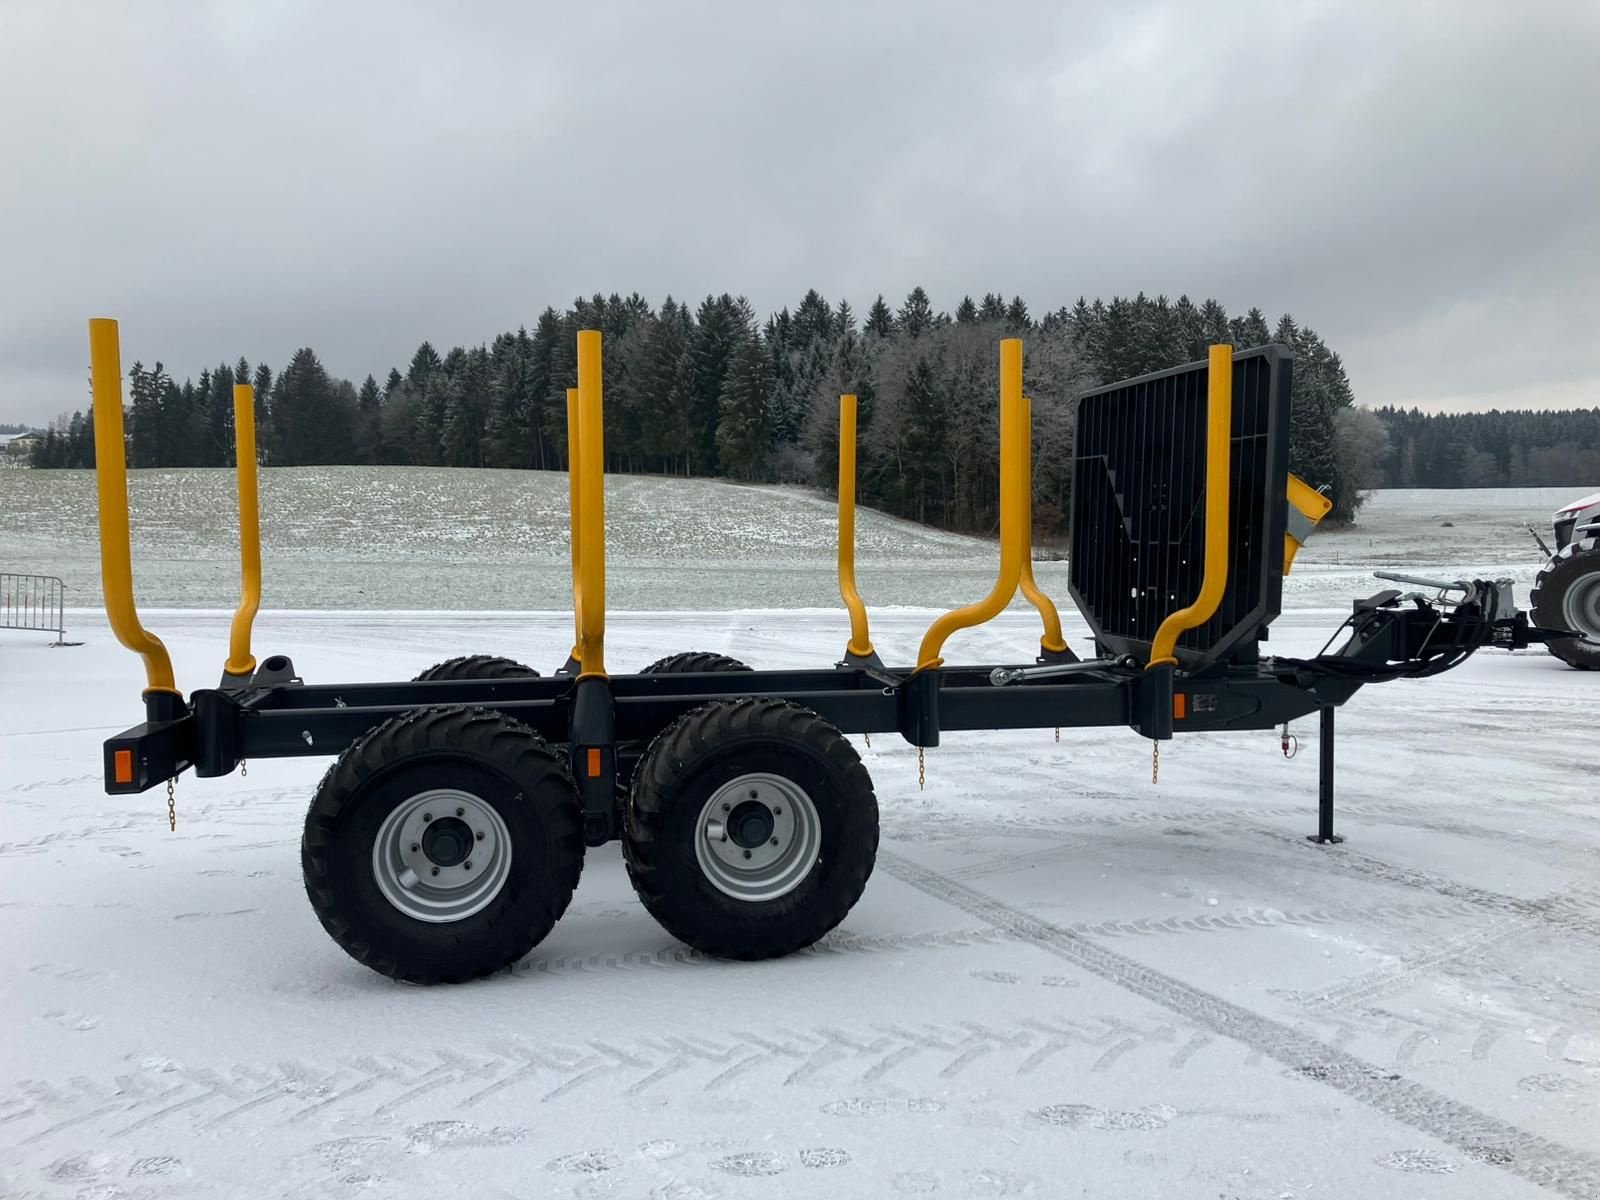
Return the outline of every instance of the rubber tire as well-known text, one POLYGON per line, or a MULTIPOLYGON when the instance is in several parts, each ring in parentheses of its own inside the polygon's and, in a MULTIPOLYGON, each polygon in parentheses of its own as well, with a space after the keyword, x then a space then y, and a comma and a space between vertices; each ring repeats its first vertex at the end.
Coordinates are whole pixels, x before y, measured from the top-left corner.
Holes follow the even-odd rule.
POLYGON ((484 976, 520 961, 547 935, 569 905, 582 870, 584 854, 580 801, 566 762, 529 728, 498 712, 475 707, 451 706, 412 710, 379 725, 345 751, 324 776, 308 811, 302 841, 302 865, 307 895, 325 931, 356 961, 390 978, 421 984, 458 983, 484 976), (468 789, 497 810, 511 834, 513 870, 498 895, 482 910, 457 922, 434 924, 407 917, 385 899, 373 876, 372 844, 383 819, 397 804, 434 785, 468 789))
MULTIPOLYGON (((711 672, 749 672, 753 669, 741 661, 715 652, 687 651, 666 656, 646 666, 638 673, 651 675, 711 672)), ((633 763, 647 748, 647 743, 640 741, 619 742, 619 763, 633 763)), ((619 781, 617 829, 622 830, 629 784, 619 781)))
POLYGON ((622 840, 628 876, 643 905, 670 934, 708 956, 747 961, 779 957, 809 946, 836 927, 860 898, 873 868, 879 837, 879 812, 871 780, 854 749, 838 729, 811 710, 774 697, 717 700, 688 712, 653 741, 637 771, 629 798, 622 840), (780 773, 802 785, 816 806, 821 824, 821 854, 811 871, 795 889, 776 899, 756 902, 738 900, 720 891, 708 880, 697 862, 694 847, 701 810, 710 793, 729 779, 753 771, 780 773))
MULTIPOLYGON (((1548 629, 1568 629, 1562 606, 1566 593, 1581 577, 1600 572, 1600 538, 1587 538, 1568 544, 1548 560, 1539 572, 1530 594, 1530 607, 1534 625, 1548 629)), ((1600 669, 1600 641, 1585 637, 1564 639, 1546 644, 1551 654, 1580 670, 1600 669)))
POLYGON ((539 677, 539 671, 504 657, 489 655, 473 655, 454 658, 434 665, 416 676, 413 682, 436 681, 490 680, 539 677))
POLYGON ((667 656, 652 663, 641 670, 639 674, 674 674, 720 672, 748 672, 753 669, 737 659, 713 652, 687 651, 667 656))

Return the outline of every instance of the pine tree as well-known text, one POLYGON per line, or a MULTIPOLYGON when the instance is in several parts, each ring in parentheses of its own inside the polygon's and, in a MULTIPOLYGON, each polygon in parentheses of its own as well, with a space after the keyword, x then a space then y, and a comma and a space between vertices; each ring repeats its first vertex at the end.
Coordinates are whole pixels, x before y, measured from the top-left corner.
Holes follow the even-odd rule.
POLYGON ((260 363, 254 372, 253 391, 256 422, 258 459, 263 463, 275 461, 270 452, 273 439, 270 402, 274 379, 273 373, 267 363, 260 363))
POLYGON ((729 294, 718 297, 708 296, 699 308, 689 349, 694 365, 694 380, 688 416, 690 443, 688 451, 690 473, 718 474, 718 432, 723 382, 736 351, 751 335, 747 320, 748 314, 729 294))
POLYGON ((897 326, 908 338, 917 338, 933 327, 934 315, 930 300, 924 289, 919 285, 913 288, 897 315, 897 326))
POLYGON ((129 410, 127 421, 128 447, 127 458, 129 467, 140 468, 154 465, 159 444, 159 401, 152 385, 152 378, 140 361, 135 361, 128 370, 128 388, 129 410))
POLYGON ((1223 306, 1215 300, 1207 298, 1201 306, 1199 315, 1200 335, 1205 348, 1213 344, 1227 344, 1232 342, 1232 334, 1229 320, 1223 306))
POLYGON ((354 396, 337 387, 311 348, 299 349, 275 383, 272 406, 275 420, 276 453, 282 465, 316 465, 348 463, 353 453, 354 396))
POLYGON ((428 341, 423 341, 414 354, 407 371, 406 381, 414 390, 422 391, 431 377, 441 369, 443 364, 437 352, 428 341))
POLYGON ((897 329, 895 317, 885 302, 883 295, 880 293, 869 308, 864 324, 864 331, 884 340, 893 337, 897 329))
POLYGON ((1193 362, 1206 360, 1208 345, 1205 338, 1201 313, 1185 293, 1180 296, 1172 310, 1172 321, 1176 347, 1180 362, 1193 362))
POLYGON ((792 344, 803 353, 818 341, 830 342, 838 336, 833 311, 823 296, 814 289, 810 289, 794 311, 792 331, 792 344))
POLYGON ((375 376, 369 373, 365 378, 357 395, 354 455, 357 462, 371 464, 379 462, 379 444, 381 436, 381 420, 382 396, 375 376))
POLYGON ((836 338, 843 338, 856 332, 855 316, 851 305, 845 300, 841 300, 834 314, 834 333, 836 338))
POLYGON ((978 309, 971 297, 968 295, 963 297, 956 310, 955 318, 957 325, 972 325, 978 323, 978 309))
POLYGON ((946 414, 939 392, 935 370, 927 356, 918 354, 905 379, 903 463, 908 501, 917 521, 925 523, 940 515, 944 497, 942 464, 946 414))
POLYGON ((769 356, 756 335, 743 336, 733 353, 719 396, 719 415, 716 434, 718 454, 723 473, 742 480, 755 481, 766 477, 767 460, 771 445, 769 410, 772 382, 769 356))

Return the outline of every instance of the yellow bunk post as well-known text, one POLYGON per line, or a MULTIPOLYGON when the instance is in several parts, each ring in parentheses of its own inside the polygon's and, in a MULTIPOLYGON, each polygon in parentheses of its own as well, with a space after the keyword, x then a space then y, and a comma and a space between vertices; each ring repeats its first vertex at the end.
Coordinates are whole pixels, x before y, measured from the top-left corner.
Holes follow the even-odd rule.
POLYGON ((236 383, 233 388, 237 486, 240 525, 241 599, 232 621, 230 635, 230 654, 224 665, 223 686, 243 686, 256 669, 256 660, 251 651, 252 623, 259 610, 262 581, 259 512, 258 467, 253 386, 236 383))
POLYGON ((1230 543, 1229 530, 1229 488, 1231 459, 1232 397, 1232 346, 1221 344, 1209 348, 1207 414, 1207 447, 1205 497, 1205 559, 1201 590, 1193 603, 1167 616, 1156 632, 1147 669, 1177 665, 1175 651, 1177 639, 1184 632, 1202 625, 1214 615, 1225 593, 1228 577, 1230 543))
POLYGON ((580 540, 578 515, 580 506, 579 393, 577 387, 566 390, 566 401, 569 490, 569 515, 575 639, 569 658, 557 674, 577 675, 581 669, 581 637, 580 540))
POLYGON ((850 616, 851 635, 846 647, 845 662, 851 664, 881 666, 870 640, 867 612, 858 590, 855 572, 855 523, 858 397, 853 394, 841 394, 840 399, 840 417, 838 483, 838 573, 840 594, 850 616))
POLYGON ((1001 613, 1017 592, 1025 549, 1025 464, 1022 427, 1025 419, 1022 392, 1022 340, 1008 337, 1000 343, 1000 561, 999 578, 987 599, 942 615, 928 628, 919 648, 916 669, 917 673, 942 664, 941 649, 952 632, 984 623, 1001 613))
POLYGON ((578 658, 581 664, 580 677, 606 677, 603 649, 605 618, 605 555, 602 337, 598 330, 581 330, 578 334, 578 463, 580 472, 574 484, 578 501, 576 510, 578 583, 575 593, 578 627, 578 658))
POLYGON ((108 318, 89 319, 92 395, 94 415, 97 483, 103 590, 109 623, 119 642, 142 656, 147 678, 144 696, 151 720, 173 719, 182 713, 184 699, 176 686, 169 654, 161 640, 142 626, 137 613, 133 592, 118 323, 108 318))
POLYGON ((1023 446, 1026 511, 1024 517, 1025 548, 1021 563, 1020 586, 1023 595, 1039 611, 1044 629, 1040 643, 1041 650, 1040 659, 1045 662, 1070 662, 1076 659, 1064 638, 1057 608, 1036 584, 1033 569, 1033 482, 1031 452, 1032 430, 1031 400, 1025 396, 1022 401, 1024 428, 1023 446))

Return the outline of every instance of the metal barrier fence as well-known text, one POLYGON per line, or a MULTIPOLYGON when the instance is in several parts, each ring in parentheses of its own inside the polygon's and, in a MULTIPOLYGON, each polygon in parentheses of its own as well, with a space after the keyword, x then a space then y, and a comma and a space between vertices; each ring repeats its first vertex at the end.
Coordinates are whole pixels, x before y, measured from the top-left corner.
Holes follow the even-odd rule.
POLYGON ((35 630, 56 633, 56 641, 51 645, 64 645, 64 604, 65 586, 59 577, 0 573, 0 629, 35 630))

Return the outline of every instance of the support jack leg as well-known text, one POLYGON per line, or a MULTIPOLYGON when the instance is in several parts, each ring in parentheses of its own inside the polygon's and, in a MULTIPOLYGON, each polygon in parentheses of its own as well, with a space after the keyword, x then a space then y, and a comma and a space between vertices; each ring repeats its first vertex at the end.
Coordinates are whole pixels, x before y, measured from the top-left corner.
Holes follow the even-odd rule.
POLYGON ((1318 833, 1306 836, 1308 840, 1321 845, 1342 843, 1344 838, 1334 834, 1334 775, 1335 709, 1331 705, 1320 708, 1319 767, 1319 798, 1318 833))

